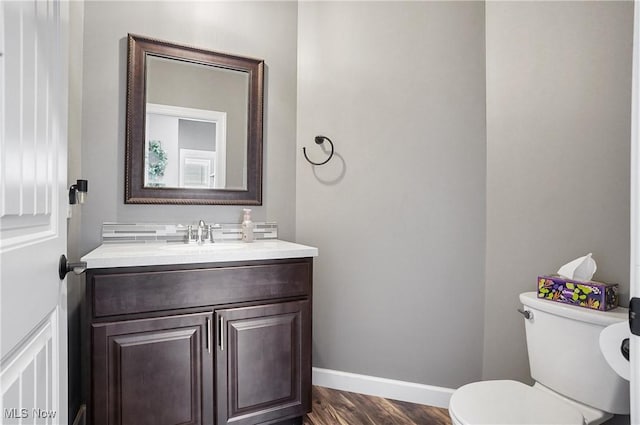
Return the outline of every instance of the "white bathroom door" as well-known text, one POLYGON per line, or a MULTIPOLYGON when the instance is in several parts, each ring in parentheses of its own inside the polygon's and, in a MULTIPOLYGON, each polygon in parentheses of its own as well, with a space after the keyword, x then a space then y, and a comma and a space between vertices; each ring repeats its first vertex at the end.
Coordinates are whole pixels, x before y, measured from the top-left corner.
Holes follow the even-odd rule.
MULTIPOLYGON (((631 250, 630 297, 640 299, 640 2, 636 0, 634 4, 634 29, 633 52, 633 76, 632 109, 631 155, 631 250)), ((640 336, 631 334, 630 339, 630 372, 631 424, 640 425, 640 336)), ((634 319, 640 321, 640 317, 634 319)))
POLYGON ((0 304, 0 423, 4 425, 15 424, 68 424, 67 382, 67 337, 66 280, 58 277, 58 259, 66 250, 67 227, 66 214, 68 199, 66 193, 67 155, 68 55, 68 2, 63 0, 29 0, 11 1, 1 0, 0 5, 0 304))

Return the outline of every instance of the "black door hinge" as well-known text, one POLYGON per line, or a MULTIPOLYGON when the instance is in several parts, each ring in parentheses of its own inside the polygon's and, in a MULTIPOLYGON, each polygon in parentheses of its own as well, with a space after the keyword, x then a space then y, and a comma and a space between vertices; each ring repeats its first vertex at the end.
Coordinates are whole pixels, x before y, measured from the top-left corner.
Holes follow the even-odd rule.
POLYGON ((635 297, 630 300, 629 309, 629 322, 631 333, 635 335, 640 336, 640 298, 635 297))

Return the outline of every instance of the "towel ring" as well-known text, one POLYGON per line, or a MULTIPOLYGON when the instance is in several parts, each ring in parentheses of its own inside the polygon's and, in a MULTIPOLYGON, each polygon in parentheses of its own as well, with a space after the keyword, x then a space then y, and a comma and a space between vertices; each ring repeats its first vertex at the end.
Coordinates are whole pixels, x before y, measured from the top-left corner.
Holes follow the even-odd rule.
POLYGON ((319 145, 323 143, 325 140, 329 142, 331 149, 330 153, 328 157, 325 161, 321 162, 318 163, 311 160, 309 158, 306 153, 306 147, 303 147, 303 153, 306 160, 310 163, 317 166, 326 164, 332 157, 334 153, 334 146, 332 142, 328 137, 319 135, 315 137, 315 143, 319 145))

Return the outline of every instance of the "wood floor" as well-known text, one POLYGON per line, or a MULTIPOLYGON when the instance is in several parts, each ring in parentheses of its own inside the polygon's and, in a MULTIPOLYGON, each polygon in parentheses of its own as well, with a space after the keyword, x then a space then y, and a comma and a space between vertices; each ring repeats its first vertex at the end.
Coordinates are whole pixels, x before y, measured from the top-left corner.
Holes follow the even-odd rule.
POLYGON ((303 425, 430 425, 452 425, 447 410, 439 408, 369 396, 314 386, 313 391, 312 412, 306 416, 303 425))

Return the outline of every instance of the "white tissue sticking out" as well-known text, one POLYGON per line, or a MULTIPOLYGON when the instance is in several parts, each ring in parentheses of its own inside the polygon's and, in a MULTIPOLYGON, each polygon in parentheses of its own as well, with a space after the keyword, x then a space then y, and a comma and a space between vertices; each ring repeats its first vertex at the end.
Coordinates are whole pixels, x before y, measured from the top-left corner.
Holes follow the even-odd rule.
POLYGON ((618 375, 627 380, 630 380, 630 363, 623 355, 620 348, 624 339, 630 337, 630 331, 628 322, 620 322, 606 327, 601 331, 599 339, 599 344, 603 355, 607 362, 618 375))
POLYGON ((592 252, 582 257, 576 259, 560 267, 557 273, 562 276, 571 279, 581 281, 590 281, 598 267, 592 257, 592 252))

